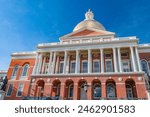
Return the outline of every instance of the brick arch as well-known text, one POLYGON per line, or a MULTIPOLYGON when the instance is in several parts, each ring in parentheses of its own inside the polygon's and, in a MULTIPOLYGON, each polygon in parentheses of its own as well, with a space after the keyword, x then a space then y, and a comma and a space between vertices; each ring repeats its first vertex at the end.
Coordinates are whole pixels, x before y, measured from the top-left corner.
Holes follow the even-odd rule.
POLYGON ((44 80, 38 80, 36 83, 35 95, 38 97, 42 97, 44 92, 44 88, 45 82, 44 80))
POLYGON ((52 92, 51 93, 53 94, 51 94, 53 97, 58 96, 60 96, 60 92, 61 82, 59 79, 55 79, 54 81, 53 79, 52 86, 52 92))
POLYGON ((30 63, 29 62, 25 62, 20 66, 25 67, 23 66, 27 64, 30 65, 30 63))
POLYGON ((126 90, 127 98, 130 99, 137 98, 137 94, 136 85, 134 79, 130 78, 131 79, 127 79, 125 82, 126 90), (130 89, 132 92, 132 94, 130 94, 131 96, 130 98, 129 95, 128 90, 130 89), (127 95, 127 93, 128 93, 128 94, 127 95), (133 97, 132 98, 132 96, 133 96, 133 97))

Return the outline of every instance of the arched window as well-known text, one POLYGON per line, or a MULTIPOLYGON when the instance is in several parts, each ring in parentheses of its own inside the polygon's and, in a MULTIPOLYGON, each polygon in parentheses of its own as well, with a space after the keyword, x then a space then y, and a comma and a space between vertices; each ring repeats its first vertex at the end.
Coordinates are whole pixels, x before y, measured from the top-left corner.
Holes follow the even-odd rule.
POLYGON ((100 98, 101 96, 101 88, 100 84, 95 84, 93 88, 93 98, 100 98))
POLYGON ((22 69, 22 73, 21 76, 27 76, 28 74, 29 65, 27 64, 25 64, 22 69))
POLYGON ((60 83, 59 83, 56 88, 56 96, 60 96, 60 83))
POLYGON ((115 92, 116 94, 115 89, 115 88, 114 84, 110 83, 108 84, 107 85, 107 98, 115 98, 116 96, 115 92))
POLYGON ((16 65, 13 70, 12 76, 11 79, 14 79, 17 74, 18 70, 18 65, 16 65))
POLYGON ((133 95, 132 86, 128 84, 126 86, 126 94, 128 99, 132 99, 133 97, 133 95))
POLYGON ((71 84, 69 85, 68 94, 68 98, 73 98, 73 84, 71 84))
POLYGON ((141 60, 141 67, 144 72, 148 74, 149 74, 149 69, 148 62, 145 60, 141 60))

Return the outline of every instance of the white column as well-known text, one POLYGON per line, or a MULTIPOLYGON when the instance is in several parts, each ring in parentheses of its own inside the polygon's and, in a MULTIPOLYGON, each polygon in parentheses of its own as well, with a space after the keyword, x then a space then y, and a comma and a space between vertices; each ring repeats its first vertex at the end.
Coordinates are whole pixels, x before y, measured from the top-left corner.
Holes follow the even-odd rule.
POLYGON ((42 74, 44 74, 44 70, 46 58, 44 55, 44 58, 42 66, 42 74))
POLYGON ((63 74, 67 73, 66 72, 66 68, 67 60, 67 51, 65 51, 64 58, 64 63, 63 70, 63 74))
POLYGON ((88 49, 88 73, 91 73, 91 61, 92 63, 91 58, 91 49, 88 49))
POLYGON ((78 67, 79 63, 79 50, 76 50, 76 62, 75 73, 79 73, 79 65, 78 67))
POLYGON ((58 56, 56 57, 55 70, 55 74, 58 74, 59 73, 58 64, 59 66, 59 61, 60 57, 58 56))
POLYGON ((140 57, 139 56, 138 49, 139 48, 135 47, 136 56, 137 58, 138 68, 139 72, 142 72, 141 67, 140 57))
POLYGON ((36 74, 37 73, 37 69, 39 57, 39 52, 38 54, 37 52, 36 57, 34 68, 32 74, 36 74))
POLYGON ((133 71, 136 72, 135 59, 133 48, 134 47, 130 47, 131 53, 131 58, 133 67, 133 71))
POLYGON ((104 55, 103 48, 100 49, 101 62, 101 73, 104 73, 104 55))
POLYGON ((52 52, 50 52, 49 62, 48 69, 48 74, 51 74, 52 72, 52 52))
POLYGON ((38 74, 42 73, 41 72, 42 60, 43 55, 41 54, 40 53, 39 59, 38 70, 38 74))
POLYGON ((120 48, 117 48, 118 52, 118 57, 119 67, 119 71, 122 72, 122 66, 121 55, 120 48))
POLYGON ((55 71, 55 67, 56 57, 56 52, 54 52, 54 54, 52 66, 52 73, 53 75, 55 71))
POLYGON ((116 48, 113 48, 113 54, 114 66, 114 71, 117 72, 118 72, 117 63, 116 55, 117 57, 116 52, 116 48))
POLYGON ((70 60, 70 56, 68 55, 67 59, 66 72, 67 73, 69 73, 69 66, 70 60))

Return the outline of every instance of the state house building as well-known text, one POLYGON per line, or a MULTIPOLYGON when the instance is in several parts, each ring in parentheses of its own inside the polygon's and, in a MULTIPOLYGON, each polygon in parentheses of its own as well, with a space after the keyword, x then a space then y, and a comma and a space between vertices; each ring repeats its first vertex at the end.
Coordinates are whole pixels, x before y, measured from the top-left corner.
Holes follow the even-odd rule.
POLYGON ((38 44, 36 51, 32 52, 28 52, 12 53, 11 63, 10 64, 7 75, 8 79, 9 79, 6 92, 5 99, 51 99, 74 100, 81 100, 86 99, 90 100, 111 99, 148 99, 149 97, 150 69, 149 71, 150 63, 150 44, 139 44, 138 41, 139 41, 135 36, 131 37, 116 37, 114 32, 107 31, 103 25, 94 19, 94 14, 89 10, 85 15, 85 19, 76 25, 72 32, 59 38, 61 42, 51 43, 46 43, 38 44))

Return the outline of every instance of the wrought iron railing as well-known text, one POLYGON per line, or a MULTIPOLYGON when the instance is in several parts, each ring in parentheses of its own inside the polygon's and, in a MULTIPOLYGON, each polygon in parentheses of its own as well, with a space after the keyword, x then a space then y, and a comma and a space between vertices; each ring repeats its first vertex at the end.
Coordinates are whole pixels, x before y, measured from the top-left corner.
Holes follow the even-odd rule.
MULTIPOLYGON (((59 100, 63 99, 59 96, 54 96, 56 97, 24 97, 23 100, 59 100)), ((147 100, 147 98, 138 98, 132 97, 134 98, 100 98, 95 100, 147 100)), ((69 100, 71 99, 66 99, 69 100)), ((93 100, 94 100, 94 99, 93 98, 93 100)))
POLYGON ((22 98, 24 99, 22 100, 61 100, 61 97, 60 96, 50 97, 33 97, 27 96, 22 98))

